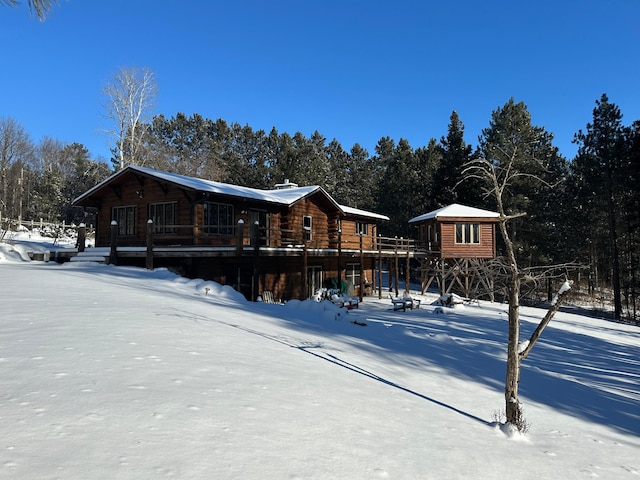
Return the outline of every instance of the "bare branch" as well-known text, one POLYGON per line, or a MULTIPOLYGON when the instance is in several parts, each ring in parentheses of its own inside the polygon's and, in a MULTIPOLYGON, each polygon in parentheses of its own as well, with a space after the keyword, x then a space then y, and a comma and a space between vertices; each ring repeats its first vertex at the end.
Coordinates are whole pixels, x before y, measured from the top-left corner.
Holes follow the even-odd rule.
POLYGON ((570 282, 566 280, 554 298, 551 306, 531 336, 525 348, 519 352, 520 361, 526 359, 544 330, 560 307, 571 289, 570 282))
POLYGON ((119 169, 125 166, 125 158, 130 163, 135 163, 139 161, 138 154, 144 137, 147 115, 154 104, 157 93, 157 88, 152 70, 148 68, 139 69, 133 67, 129 68, 121 68, 115 75, 113 81, 105 86, 103 93, 109 101, 104 105, 106 112, 106 118, 114 122, 114 128, 106 133, 114 138, 116 145, 115 152, 118 157, 119 169))

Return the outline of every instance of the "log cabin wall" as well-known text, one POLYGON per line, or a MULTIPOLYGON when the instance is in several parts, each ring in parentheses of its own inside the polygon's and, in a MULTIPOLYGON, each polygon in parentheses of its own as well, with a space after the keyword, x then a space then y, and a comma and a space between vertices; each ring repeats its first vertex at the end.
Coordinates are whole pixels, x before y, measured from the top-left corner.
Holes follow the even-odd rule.
POLYGON ((187 197, 173 185, 162 184, 152 179, 130 175, 125 177, 116 185, 111 188, 105 189, 105 193, 101 198, 101 202, 98 212, 98 217, 96 237, 96 246, 108 246, 110 242, 110 226, 112 219, 112 208, 117 207, 133 207, 135 218, 134 233, 119 236, 122 242, 132 246, 145 245, 147 224, 150 204, 165 203, 176 203, 176 224, 189 225, 193 223, 191 206, 187 197))
POLYGON ((376 243, 376 227, 375 223, 369 223, 370 221, 362 219, 346 218, 341 221, 341 228, 342 248, 347 249, 360 249, 360 238, 361 236, 358 230, 358 224, 366 233, 362 234, 363 240, 363 244, 362 246, 364 250, 374 250, 377 248, 376 243))
POLYGON ((283 228, 287 230, 293 236, 293 240, 297 240, 299 235, 303 232, 304 228, 305 217, 311 217, 311 225, 310 238, 300 238, 300 244, 304 242, 311 248, 329 248, 329 231, 337 232, 334 219, 338 214, 337 210, 333 207, 319 195, 314 195, 301 200, 294 204, 287 213, 283 228))
POLYGON ((443 258, 492 258, 496 256, 495 227, 495 223, 483 223, 478 221, 478 219, 461 219, 454 222, 440 222, 440 229, 441 235, 440 256, 443 258), (455 229, 456 223, 475 223, 479 224, 480 232, 480 239, 479 243, 456 243, 456 234, 455 229))

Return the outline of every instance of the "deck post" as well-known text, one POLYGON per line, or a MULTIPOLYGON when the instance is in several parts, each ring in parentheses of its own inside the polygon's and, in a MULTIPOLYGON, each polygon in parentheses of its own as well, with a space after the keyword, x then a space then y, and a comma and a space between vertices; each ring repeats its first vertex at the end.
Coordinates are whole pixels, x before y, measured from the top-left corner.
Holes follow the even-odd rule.
POLYGON ((253 265, 252 292, 252 300, 256 301, 259 290, 259 263, 260 247, 259 226, 259 222, 256 220, 252 226, 251 225, 252 230, 251 234, 252 238, 252 242, 254 246, 253 265))
POLYGON ((236 256, 241 257, 243 253, 243 247, 244 227, 244 223, 243 219, 239 219, 237 223, 236 236, 236 256))
POLYGON ((338 287, 341 291, 342 289, 342 282, 341 267, 342 245, 342 232, 341 228, 339 229, 338 230, 338 247, 337 270, 337 289, 338 287))
POLYGON ((364 234, 360 233, 359 245, 360 251, 360 270, 359 301, 361 302, 363 301, 364 283, 364 271, 365 273, 364 264, 364 260, 363 239, 363 235, 364 234))
POLYGON ((302 293, 303 299, 309 298, 308 291, 308 254, 306 241, 303 246, 303 261, 302 284, 302 293))
POLYGON ((406 292, 410 292, 410 259, 409 244, 407 239, 406 252, 406 257, 405 278, 405 290, 406 292))
POLYGON ((153 270, 154 266, 153 265, 153 237, 154 223, 152 219, 148 219, 147 223, 146 240, 146 268, 149 270, 153 270))
POLYGON ((398 238, 396 235, 395 240, 395 250, 394 267, 395 289, 395 296, 398 297, 399 293, 399 259, 398 242, 398 238))
POLYGON ((381 238, 379 238, 378 241, 378 298, 382 300, 382 245, 381 238))
POLYGON ((77 240, 77 246, 78 252, 84 252, 85 250, 86 234, 86 226, 84 223, 80 223, 78 227, 77 240))
POLYGON ((110 249, 109 264, 116 265, 118 264, 117 253, 117 244, 118 224, 116 220, 113 220, 110 225, 110 249))

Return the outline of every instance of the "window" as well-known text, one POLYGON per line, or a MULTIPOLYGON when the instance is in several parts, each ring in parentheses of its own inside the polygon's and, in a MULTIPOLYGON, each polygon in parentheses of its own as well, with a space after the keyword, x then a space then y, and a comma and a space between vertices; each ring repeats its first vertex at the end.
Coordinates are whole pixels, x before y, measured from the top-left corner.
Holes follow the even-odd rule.
POLYGON ((176 228, 172 226, 176 225, 176 218, 177 204, 174 202, 168 203, 149 204, 149 218, 154 222, 154 233, 159 234, 163 234, 176 233, 176 228))
POLYGON ((368 233, 368 224, 364 222, 356 222, 356 234, 360 234, 367 235, 368 233))
POLYGON ((360 264, 358 263, 346 264, 346 270, 345 274, 346 280, 350 282, 355 286, 360 286, 360 264))
POLYGON ((461 244, 480 244, 479 224, 475 223, 456 223, 455 226, 456 239, 456 243, 461 244))
POLYGON ((136 206, 126 206, 124 207, 112 207, 112 221, 116 221, 118 226, 118 235, 136 235, 136 206))
POLYGON ((233 206, 231 205, 209 202, 204 202, 204 220, 205 224, 204 231, 209 234, 228 235, 232 235, 234 224, 233 220, 234 216, 233 211, 233 206))
POLYGON ((303 237, 304 241, 311 241, 312 239, 312 217, 310 216, 303 216, 303 237))

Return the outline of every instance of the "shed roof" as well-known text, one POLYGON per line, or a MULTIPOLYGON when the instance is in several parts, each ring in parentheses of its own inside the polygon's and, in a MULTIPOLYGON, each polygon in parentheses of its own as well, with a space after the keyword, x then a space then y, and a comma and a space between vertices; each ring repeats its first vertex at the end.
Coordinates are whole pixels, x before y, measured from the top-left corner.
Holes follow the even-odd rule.
POLYGON ((413 223, 431 219, 454 218, 467 218, 490 219, 496 220, 499 216, 499 213, 468 206, 457 204, 452 204, 433 211, 413 218, 409 220, 409 223, 413 223))

